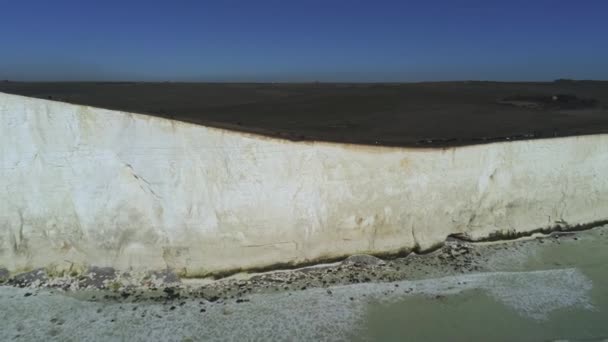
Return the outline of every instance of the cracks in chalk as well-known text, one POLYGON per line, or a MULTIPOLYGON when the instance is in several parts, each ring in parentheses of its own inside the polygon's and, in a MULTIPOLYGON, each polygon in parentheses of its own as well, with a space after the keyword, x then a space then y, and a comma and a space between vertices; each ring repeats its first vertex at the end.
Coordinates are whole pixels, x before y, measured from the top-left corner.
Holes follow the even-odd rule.
POLYGON ((536 234, 541 234, 548 235, 555 232, 572 232, 588 230, 600 226, 608 225, 608 219, 602 219, 582 224, 572 225, 564 224, 566 221, 557 221, 558 225, 521 232, 513 230, 505 231, 499 231, 492 233, 485 237, 479 238, 472 238, 468 235, 463 233, 455 233, 447 236, 469 242, 482 242, 505 241, 518 239, 520 238, 532 236, 536 234))
MULTIPOLYGON (((494 167, 493 171, 487 176, 488 182, 484 188, 476 201, 476 209, 470 209, 471 213, 466 226, 467 230, 471 230, 473 228, 477 228, 481 226, 475 222, 477 218, 477 213, 481 212, 482 205, 486 202, 488 195, 491 191, 487 188, 493 187, 494 179, 499 169, 498 167, 494 167)), ((491 208, 490 212, 494 212, 494 208, 491 208)))
POLYGON ((293 244, 296 248, 297 250, 297 244, 296 242, 292 240, 293 241, 287 241, 271 243, 263 244, 256 244, 244 245, 242 246, 248 248, 255 247, 264 247, 281 245, 288 244, 293 244))
POLYGON ((147 180, 140 176, 136 174, 133 174, 133 175, 137 180, 141 181, 146 185, 146 189, 154 196, 158 199, 160 199, 160 196, 156 194, 152 188, 151 189, 151 185, 147 180))
MULTIPOLYGON (((559 220, 555 221, 556 223, 560 223, 567 224, 565 220, 563 218, 566 207, 567 189, 561 191, 562 195, 559 202, 559 207, 562 207, 559 209, 559 220)), ((566 188, 567 188, 567 182, 566 184, 566 188)))
POLYGON ((141 176, 137 174, 131 165, 127 163, 125 163, 125 165, 130 171, 132 175, 138 182, 138 184, 143 191, 152 194, 157 200, 161 200, 163 198, 157 194, 152 188, 152 187, 151 183, 141 176))
POLYGON ((376 241, 378 228, 378 224, 374 224, 373 227, 373 234, 371 239, 370 240, 370 250, 374 250, 375 248, 376 241))
POLYGON ((24 239, 24 231, 25 221, 22 210, 20 208, 17 212, 19 217, 19 226, 17 232, 11 234, 13 249, 15 254, 20 254, 27 250, 26 242, 24 239))
POLYGON ((420 253, 421 251, 421 247, 419 242, 416 236, 416 226, 414 225, 412 225, 411 232, 414 244, 412 251, 416 253, 420 253))
MULTIPOLYGON (((20 245, 17 247, 21 247, 23 245, 24 241, 24 234, 23 234, 25 223, 22 210, 19 210, 18 212, 20 220, 20 223, 18 232, 20 245)), ((18 248, 15 249, 18 250, 18 248)))
MULTIPOLYGON (((469 229, 473 227, 473 223, 477 216, 476 212, 473 212, 469 218, 469 219, 466 226, 468 230, 469 229)), ((479 204, 478 208, 479 210, 479 206, 480 206, 479 204)))

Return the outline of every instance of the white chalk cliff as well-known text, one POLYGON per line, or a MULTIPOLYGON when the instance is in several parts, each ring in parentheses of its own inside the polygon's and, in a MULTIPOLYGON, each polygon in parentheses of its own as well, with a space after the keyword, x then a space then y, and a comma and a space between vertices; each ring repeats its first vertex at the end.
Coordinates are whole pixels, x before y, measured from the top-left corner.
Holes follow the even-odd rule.
POLYGON ((463 147, 415 149, 316 142, 293 142, 207 127, 142 115, 42 100, 0 93, 0 265, 12 271, 53 266, 87 265, 110 266, 120 269, 158 269, 170 267, 187 276, 334 258, 357 253, 390 253, 407 250, 427 250, 442 243, 450 234, 459 234, 475 240, 557 227, 573 227, 608 219, 608 134, 508 142, 463 147))

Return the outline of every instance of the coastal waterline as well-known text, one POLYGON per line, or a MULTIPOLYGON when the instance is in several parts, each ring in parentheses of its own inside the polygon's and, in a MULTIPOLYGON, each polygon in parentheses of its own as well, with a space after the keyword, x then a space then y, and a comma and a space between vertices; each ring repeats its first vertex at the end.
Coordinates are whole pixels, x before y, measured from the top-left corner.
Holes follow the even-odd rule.
MULTIPOLYGON (((497 268, 514 273, 511 280, 514 292, 524 293, 528 298, 519 298, 523 301, 548 301, 549 305, 561 302, 575 304, 562 306, 538 316, 504 303, 484 289, 475 288, 450 295, 418 295, 405 297, 399 301, 387 303, 372 303, 368 307, 360 340, 403 341, 404 337, 410 340, 440 340, 447 341, 496 340, 500 341, 599 340, 608 338, 608 242, 607 229, 603 228, 578 234, 561 243, 540 243, 513 254, 504 253, 504 259, 494 259, 497 268), (561 293, 557 290, 569 280, 557 277, 552 284, 543 282, 541 278, 534 279, 533 273, 548 269, 561 270, 570 268, 576 270, 589 283, 589 288, 564 286, 561 293), (587 299, 577 305, 572 295, 587 299), (521 280, 531 286, 523 289, 521 280), (525 279, 516 279, 525 274, 525 279)), ((497 287, 506 285, 506 284, 493 284, 497 287)))

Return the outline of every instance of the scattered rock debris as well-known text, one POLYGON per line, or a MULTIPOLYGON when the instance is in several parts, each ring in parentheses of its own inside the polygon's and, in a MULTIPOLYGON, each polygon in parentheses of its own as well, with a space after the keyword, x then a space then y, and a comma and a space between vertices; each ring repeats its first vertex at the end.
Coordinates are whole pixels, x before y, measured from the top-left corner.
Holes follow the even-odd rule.
POLYGON ((0 268, 0 284, 4 283, 5 282, 9 279, 10 274, 8 270, 5 268, 0 268))
MULTIPOLYGON (((354 255, 341 262, 292 270, 280 270, 252 275, 241 274, 217 280, 180 279, 176 273, 170 270, 142 273, 122 273, 108 267, 90 267, 81 274, 50 275, 45 269, 38 269, 9 277, 7 272, 0 268, 0 277, 8 278, 6 285, 33 289, 24 296, 36 295, 37 288, 48 288, 73 293, 89 293, 85 300, 94 301, 141 302, 152 301, 165 303, 168 310, 177 310, 187 299, 198 298, 200 306, 211 305, 222 305, 228 302, 245 303, 250 301, 248 296, 255 293, 267 293, 301 291, 313 288, 326 288, 327 295, 332 296, 332 286, 374 282, 391 282, 408 279, 412 280, 468 273, 490 271, 487 261, 492 255, 508 249, 514 250, 527 244, 560 244, 567 240, 577 240, 577 234, 554 233, 548 238, 533 238, 505 243, 477 244, 451 238, 440 248, 431 253, 422 255, 412 253, 406 256, 384 260, 370 255, 354 255)), ((411 288, 399 291, 411 292, 411 288)), ((207 311, 203 306, 199 312, 207 311)))
POLYGON ((342 262, 342 264, 348 266, 348 265, 361 266, 383 266, 386 264, 384 260, 370 255, 361 254, 355 255, 349 257, 342 262))
POLYGON ((13 277, 8 280, 8 284, 13 286, 22 287, 30 287, 34 288, 42 286, 48 284, 48 278, 46 270, 40 268, 32 271, 19 274, 13 277))

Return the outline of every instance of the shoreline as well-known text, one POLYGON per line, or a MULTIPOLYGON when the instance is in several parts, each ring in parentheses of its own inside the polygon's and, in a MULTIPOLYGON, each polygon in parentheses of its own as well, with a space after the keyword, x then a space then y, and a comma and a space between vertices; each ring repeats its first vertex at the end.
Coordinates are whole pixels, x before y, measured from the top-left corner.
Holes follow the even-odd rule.
POLYGON ((237 273, 220 279, 206 278, 182 278, 169 270, 143 273, 117 272, 110 268, 92 268, 81 273, 55 275, 42 269, 15 275, 0 282, 0 286, 17 287, 31 289, 33 294, 41 290, 58 291, 65 295, 79 297, 86 300, 128 302, 150 301, 167 303, 187 299, 200 299, 210 303, 246 302, 249 295, 279 293, 319 288, 330 289, 336 286, 371 283, 386 283, 409 280, 421 280, 460 275, 485 273, 493 271, 492 262, 502 253, 512 253, 546 244, 557 244, 575 241, 594 231, 608 232, 608 224, 582 231, 556 231, 542 235, 538 233, 514 240, 473 242, 449 238, 443 246, 430 253, 419 254, 411 253, 402 257, 383 259, 368 255, 355 255, 338 262, 317 264, 295 269, 280 269, 257 273, 237 273))

